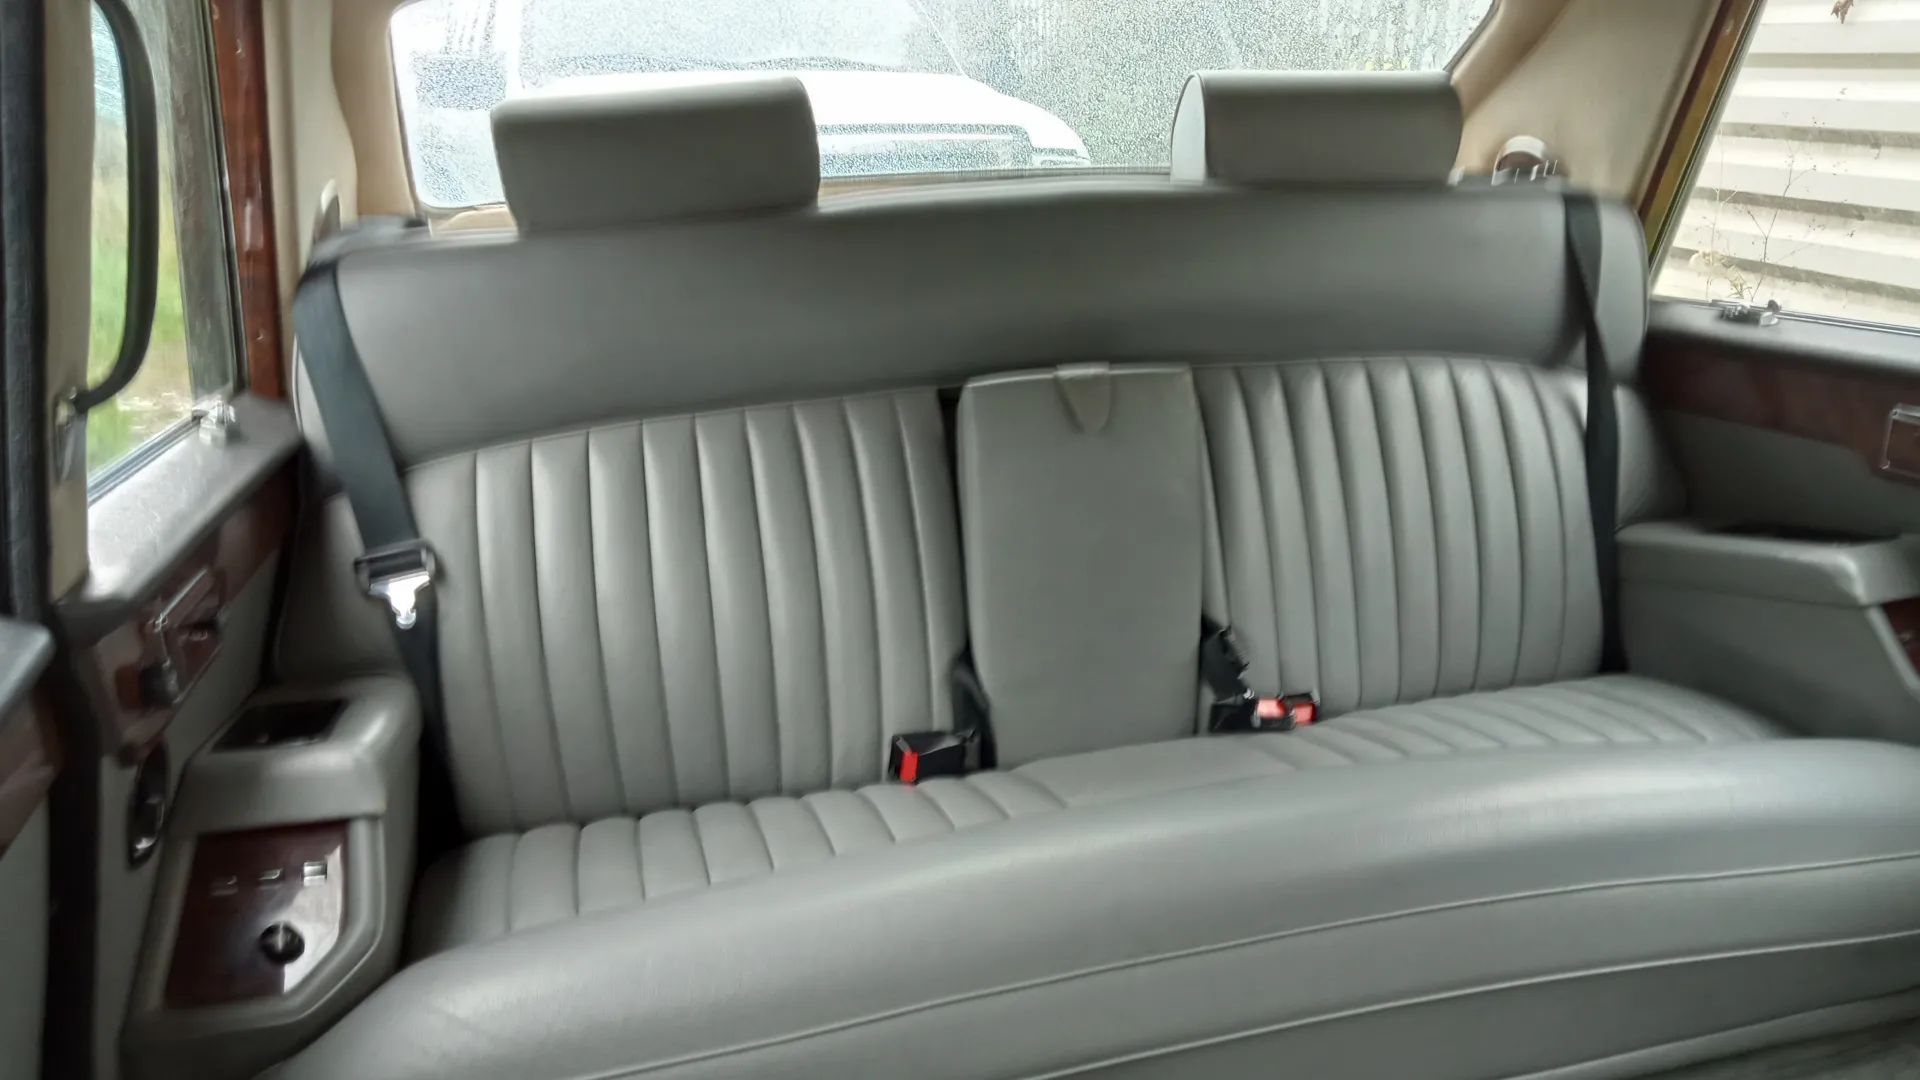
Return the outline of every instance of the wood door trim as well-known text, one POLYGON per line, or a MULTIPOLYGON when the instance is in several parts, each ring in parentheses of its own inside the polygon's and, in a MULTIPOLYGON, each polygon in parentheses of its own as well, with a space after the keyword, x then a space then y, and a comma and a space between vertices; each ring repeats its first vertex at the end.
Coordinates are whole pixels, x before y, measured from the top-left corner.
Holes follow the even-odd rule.
MULTIPOLYGON (((103 688, 99 698, 107 712, 104 747, 128 762, 138 761, 164 734, 179 707, 148 707, 141 693, 141 670, 160 659, 162 646, 154 623, 169 603, 184 596, 198 604, 197 590, 211 591, 212 605, 225 608, 286 543, 292 528, 295 483, 290 468, 283 468, 270 478, 209 537, 167 572, 159 589, 130 618, 109 632, 88 651, 103 688)), ((183 668, 182 698, 212 662, 218 644, 190 648, 176 656, 183 668)))
POLYGON ((211 0, 211 27, 236 264, 248 389, 258 396, 278 398, 286 397, 282 327, 282 298, 279 283, 269 137, 264 23, 261 0, 211 0))
POLYGON ((34 698, 10 716, 0 719, 0 858, 4 855, 47 799, 61 764, 61 752, 50 714, 43 701, 34 698))
POLYGON ((1647 342, 1640 382, 1650 401, 1659 408, 1817 440, 1852 450, 1880 477, 1912 483, 1920 479, 1884 469, 1889 417, 1896 405, 1920 405, 1920 376, 1861 368, 1830 361, 1814 361, 1726 342, 1652 337, 1647 342))
POLYGON ((347 822, 324 823, 201 836, 197 841, 168 973, 166 1001, 171 1008, 193 1008, 284 994, 296 988, 315 971, 339 943, 347 912, 347 822), (261 933, 278 922, 292 926, 304 942, 299 956, 291 963, 272 963, 260 949, 261 933), (322 867, 319 878, 308 880, 301 869, 312 862, 322 867))

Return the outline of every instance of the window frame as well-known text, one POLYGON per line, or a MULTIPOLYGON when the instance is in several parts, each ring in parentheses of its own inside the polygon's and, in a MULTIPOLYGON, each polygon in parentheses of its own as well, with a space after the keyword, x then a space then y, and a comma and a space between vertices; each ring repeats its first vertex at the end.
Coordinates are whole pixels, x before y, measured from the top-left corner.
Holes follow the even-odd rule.
MULTIPOLYGON (((89 0, 108 25, 121 66, 129 167, 129 270, 123 338, 113 369, 99 384, 69 392, 57 422, 58 469, 83 472, 89 506, 165 454, 199 426, 201 402, 230 399, 246 391, 249 382, 244 339, 218 79, 213 62, 212 10, 208 0, 185 0, 193 17, 190 32, 197 36, 200 62, 175 63, 178 50, 168 49, 168 79, 194 79, 208 137, 204 152, 183 153, 185 141, 161 115, 153 42, 129 0, 89 0), (228 345, 224 377, 205 387, 199 381, 209 368, 195 355, 191 330, 187 335, 187 384, 192 403, 184 414, 94 470, 86 459, 86 414, 109 403, 141 374, 150 355, 160 282, 159 246, 168 217, 162 206, 161 139, 170 139, 172 183, 165 185, 174 205, 175 252, 180 252, 180 171, 205 168, 213 199, 207 209, 218 229, 219 272, 196 266, 202 287, 218 279, 219 328, 228 345), (139 330, 137 350, 129 330, 139 330)), ((176 268, 184 307, 189 305, 184 253, 179 253, 176 268)), ((161 0, 158 10, 169 11, 178 0, 161 0)))
MULTIPOLYGON (((1724 116, 1772 0, 1720 0, 1688 87, 1675 114, 1667 141, 1646 186, 1639 210, 1648 240, 1648 288, 1650 301, 1721 311, 1729 316, 1758 306, 1736 299, 1706 299, 1660 294, 1659 283, 1704 169, 1708 164, 1724 116)), ((1800 310, 1780 304, 1769 317, 1803 324, 1867 330, 1902 337, 1920 337, 1920 315, 1910 324, 1800 310)))

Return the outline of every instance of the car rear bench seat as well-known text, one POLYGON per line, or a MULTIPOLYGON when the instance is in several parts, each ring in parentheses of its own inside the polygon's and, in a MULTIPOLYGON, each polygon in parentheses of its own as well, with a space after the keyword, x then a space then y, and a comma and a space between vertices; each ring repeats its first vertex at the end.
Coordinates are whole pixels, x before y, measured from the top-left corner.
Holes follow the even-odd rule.
MULTIPOLYGON (((518 237, 397 237, 342 257, 340 295, 440 570, 435 586, 451 772, 471 844, 424 871, 408 967, 276 1075, 280 1080, 575 1077, 1175 1075, 1509 1077, 1636 1055, 1920 986, 1920 752, 1808 738, 1698 692, 1599 668, 1600 602, 1580 436, 1585 404, 1557 193, 1450 188, 1459 108, 1441 79, 1211 76, 1188 87, 1173 141, 1180 185, 1111 179, 968 187, 815 205, 810 121, 797 83, 775 78, 600 104, 583 131, 564 100, 504 106, 496 134, 518 237), (1257 692, 1318 691, 1328 722, 1285 734, 1209 735, 1196 659, 1203 616, 1236 627, 1257 692), (890 736, 952 727, 951 666, 969 650, 990 704, 997 769, 907 786, 882 782, 890 736), (732 155, 705 155, 687 110, 731 112, 732 155), (591 180, 637 154, 676 163, 617 193, 591 180), (1297 146, 1307 116, 1341 116, 1341 146, 1297 146), (965 385, 949 420, 938 389, 965 385)), ((282 627, 280 668, 298 678, 395 663, 388 627, 352 581, 359 536, 338 497, 304 531, 282 627)), ((1631 214, 1607 208, 1600 320, 1622 383, 1630 382, 1644 320, 1644 251, 1631 214)), ((1673 512, 1680 503, 1636 395, 1621 389, 1622 523, 1673 512)), ((329 461, 323 420, 302 400, 316 461, 329 461)))

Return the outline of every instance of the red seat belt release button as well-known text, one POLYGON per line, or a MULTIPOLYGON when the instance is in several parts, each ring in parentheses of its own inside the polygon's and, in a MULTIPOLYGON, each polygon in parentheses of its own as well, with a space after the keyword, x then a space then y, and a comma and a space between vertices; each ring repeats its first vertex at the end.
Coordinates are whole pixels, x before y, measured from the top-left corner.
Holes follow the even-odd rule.
POLYGON ((908 784, 935 777, 964 775, 971 768, 970 753, 974 740, 972 733, 936 731, 893 736, 888 765, 889 778, 908 784))
POLYGON ((1311 693, 1259 698, 1255 706, 1253 729, 1287 731, 1314 724, 1318 718, 1318 705, 1317 696, 1311 693))
POLYGON ((1310 694, 1289 695, 1281 699, 1292 714, 1295 726, 1310 726, 1318 720, 1318 703, 1316 695, 1310 694))

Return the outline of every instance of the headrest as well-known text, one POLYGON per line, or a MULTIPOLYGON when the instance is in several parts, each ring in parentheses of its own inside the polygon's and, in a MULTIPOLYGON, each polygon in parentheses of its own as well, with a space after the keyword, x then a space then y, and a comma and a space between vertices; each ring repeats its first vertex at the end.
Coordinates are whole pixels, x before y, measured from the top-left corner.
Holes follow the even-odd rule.
POLYGON ((507 101, 493 109, 492 124, 498 165, 507 202, 522 231, 609 228, 661 221, 788 209, 813 204, 819 187, 818 141, 811 106, 803 83, 790 76, 707 75, 632 90, 586 96, 538 96, 507 101))
POLYGON ((1178 104, 1172 132, 1171 173, 1176 180, 1214 180, 1247 185, 1302 183, 1439 183, 1451 176, 1463 128, 1460 103, 1446 72, 1319 73, 1222 71, 1197 73, 1188 79, 1178 104))

